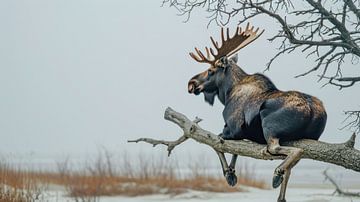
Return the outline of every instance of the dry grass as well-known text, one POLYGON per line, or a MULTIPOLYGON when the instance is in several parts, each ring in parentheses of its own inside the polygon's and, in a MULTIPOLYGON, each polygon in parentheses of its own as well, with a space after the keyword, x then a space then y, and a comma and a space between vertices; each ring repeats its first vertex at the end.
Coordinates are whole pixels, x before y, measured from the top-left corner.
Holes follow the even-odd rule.
POLYGON ((256 174, 256 169, 254 165, 250 165, 245 161, 239 161, 236 168, 238 179, 238 184, 244 185, 261 189, 268 189, 268 187, 264 180, 263 179, 259 179, 256 174))
MULTIPOLYGON (((0 202, 6 201, 12 202, 33 201, 41 196, 43 189, 38 187, 51 184, 59 185, 64 187, 68 195, 77 201, 89 202, 98 201, 99 196, 110 196, 119 195, 134 196, 154 194, 168 194, 175 195, 191 190, 215 192, 238 192, 243 190, 240 186, 232 187, 228 186, 223 176, 217 176, 206 174, 206 167, 198 164, 189 166, 190 173, 186 176, 182 176, 176 163, 170 162, 164 158, 149 158, 140 154, 135 162, 124 153, 120 165, 115 165, 112 156, 108 151, 102 150, 99 154, 93 161, 86 163, 86 166, 80 169, 74 169, 72 164, 67 160, 57 164, 57 170, 53 172, 25 171, 4 165, 0 165, 0 202)), ((245 166, 237 168, 238 172, 238 185, 250 186, 260 188, 267 188, 266 183, 261 180, 256 180, 254 169, 245 166)))
POLYGON ((23 171, 17 168, 11 167, 7 164, 3 163, 0 163, 0 202, 28 202, 37 200, 37 201, 41 200, 43 192, 46 186, 46 185, 39 182, 36 176, 34 176, 32 172, 23 171))
MULTIPOLYGON (((235 192, 242 191, 241 186, 230 187, 226 182, 223 176, 207 175, 205 165, 195 164, 189 165, 190 173, 188 176, 181 176, 178 165, 165 158, 160 158, 148 157, 143 154, 139 154, 136 159, 130 159, 126 153, 123 154, 120 169, 116 170, 111 156, 108 151, 103 150, 93 162, 87 165, 87 169, 76 172, 71 171, 68 161, 63 162, 58 164, 59 172, 63 177, 62 185, 66 186, 70 196, 76 197, 83 196, 103 196, 120 195, 135 196, 153 194, 179 194, 191 190, 215 192, 235 192)), ((255 187, 264 189, 268 187, 263 180, 256 180, 254 170, 255 169, 244 166, 237 168, 238 172, 238 184, 242 185, 255 187)))

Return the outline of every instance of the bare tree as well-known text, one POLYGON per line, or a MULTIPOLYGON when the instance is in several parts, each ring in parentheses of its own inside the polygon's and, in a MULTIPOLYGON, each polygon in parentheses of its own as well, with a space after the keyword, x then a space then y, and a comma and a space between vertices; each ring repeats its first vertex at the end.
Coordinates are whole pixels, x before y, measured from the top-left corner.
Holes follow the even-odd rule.
POLYGON ((356 0, 336 0, 322 1, 306 0, 293 2, 289 0, 261 0, 263 1, 239 0, 230 2, 229 0, 186 0, 182 1, 174 0, 165 0, 162 4, 177 8, 181 15, 186 15, 186 22, 190 19, 191 13, 198 8, 202 8, 210 14, 209 19, 209 23, 213 22, 223 26, 227 24, 233 19, 238 20, 239 24, 256 17, 260 15, 266 15, 280 24, 278 28, 278 33, 269 39, 270 41, 281 40, 278 53, 267 64, 268 69, 274 60, 284 53, 290 53, 297 49, 308 52, 308 56, 315 56, 316 66, 297 76, 303 76, 315 71, 322 69, 320 79, 329 78, 329 83, 338 86, 342 88, 351 86, 360 81, 360 76, 343 77, 341 68, 343 65, 345 57, 349 56, 351 61, 354 65, 358 64, 360 55, 360 1, 356 0), (328 71, 333 63, 337 67, 336 71, 332 71, 333 74, 327 75, 328 71))
MULTIPOLYGON (((360 67, 359 61, 360 57, 360 0, 304 0, 300 1, 282 0, 176 0, 163 0, 163 6, 169 6, 177 9, 180 15, 185 16, 185 22, 189 20, 193 12, 202 10, 209 14, 209 24, 214 23, 221 26, 225 26, 231 21, 236 21, 240 24, 263 14, 273 20, 280 25, 273 28, 278 31, 268 40, 279 43, 278 52, 271 58, 266 67, 267 71, 275 59, 284 54, 291 53, 297 50, 307 53, 307 57, 312 57, 314 61, 314 66, 295 77, 305 76, 311 73, 317 73, 319 77, 319 81, 325 80, 325 85, 333 85, 341 89, 353 86, 360 81, 360 75, 348 75, 349 66, 360 67), (345 67, 344 62, 348 62, 345 67)), ((359 132, 360 124, 360 111, 348 111, 346 113, 348 122, 344 128, 355 129, 355 132, 359 132)))

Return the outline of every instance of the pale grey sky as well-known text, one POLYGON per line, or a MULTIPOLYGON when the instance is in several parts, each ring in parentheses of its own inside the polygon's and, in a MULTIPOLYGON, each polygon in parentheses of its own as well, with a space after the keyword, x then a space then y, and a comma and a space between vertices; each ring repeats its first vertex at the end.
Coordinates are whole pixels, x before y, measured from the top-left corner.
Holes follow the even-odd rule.
MULTIPOLYGON (((207 67, 194 61, 187 55, 195 46, 202 48, 210 43, 209 36, 211 34, 218 38, 219 28, 214 25, 206 27, 207 19, 201 15, 194 15, 188 23, 183 23, 184 18, 176 15, 176 10, 169 8, 160 8, 161 1, 73 0, 62 1, 42 0, 25 1, 15 0, 0 2, 0 123, 0 153, 26 153, 33 152, 40 155, 75 154, 94 152, 100 145, 113 150, 145 151, 156 152, 150 145, 140 144, 127 144, 126 140, 141 137, 151 137, 165 139, 175 139, 182 133, 175 125, 162 119, 165 107, 170 106, 190 117, 198 116, 204 119, 201 125, 205 128, 217 133, 222 130, 223 124, 221 113, 223 107, 217 101, 213 108, 204 103, 202 96, 196 97, 187 93, 186 84, 190 77, 207 67)), ((321 88, 322 83, 316 83, 316 74, 294 80, 294 76, 312 67, 312 60, 305 60, 303 53, 296 53, 291 55, 283 56, 274 63, 272 69, 266 73, 281 90, 299 90, 319 97, 325 104, 328 114, 328 123, 321 140, 332 142, 341 142, 349 138, 351 132, 337 130, 342 126, 343 110, 359 109, 359 85, 340 91, 334 87, 321 88)), ((256 41, 239 52, 239 64, 246 72, 253 73, 263 71, 266 63, 275 53, 277 44, 272 44, 267 41, 278 25, 266 19, 252 20, 252 24, 266 29, 265 33, 256 41)), ((207 147, 188 142, 174 152, 202 152, 207 147)), ((346 62, 344 68, 351 69, 356 69, 346 62)))

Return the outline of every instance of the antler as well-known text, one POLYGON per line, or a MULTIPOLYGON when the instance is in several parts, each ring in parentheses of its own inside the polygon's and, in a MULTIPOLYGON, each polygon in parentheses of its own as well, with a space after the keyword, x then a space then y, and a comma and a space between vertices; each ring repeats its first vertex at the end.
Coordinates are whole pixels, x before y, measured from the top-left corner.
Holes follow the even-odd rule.
POLYGON ((222 40, 221 46, 210 36, 211 41, 215 48, 217 53, 216 54, 212 48, 205 47, 206 52, 206 56, 198 49, 195 46, 196 56, 194 53, 190 53, 191 57, 198 62, 202 63, 206 63, 214 65, 217 60, 225 56, 231 56, 239 50, 249 44, 256 39, 262 34, 264 30, 262 30, 258 35, 259 27, 254 32, 254 27, 250 27, 249 22, 244 31, 239 27, 237 27, 236 31, 233 37, 230 37, 229 30, 227 27, 226 40, 224 34, 224 30, 225 29, 221 28, 221 42, 222 40))

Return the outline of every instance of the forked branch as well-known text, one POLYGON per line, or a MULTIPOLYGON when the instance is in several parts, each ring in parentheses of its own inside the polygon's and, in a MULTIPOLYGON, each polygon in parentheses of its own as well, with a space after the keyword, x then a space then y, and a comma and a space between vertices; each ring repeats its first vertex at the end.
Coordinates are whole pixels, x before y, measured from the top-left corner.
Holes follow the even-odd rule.
MULTIPOLYGON (((154 146, 161 144, 168 146, 169 153, 178 145, 184 142, 186 139, 190 138, 200 143, 208 145, 217 151, 255 158, 258 159, 270 160, 277 159, 284 159, 284 156, 271 156, 263 154, 261 151, 265 146, 248 140, 241 140, 233 141, 227 140, 223 141, 218 136, 213 133, 203 129, 198 125, 199 119, 192 121, 184 115, 168 107, 165 112, 164 118, 178 125, 183 130, 184 134, 177 141, 170 141, 158 140, 147 138, 140 138, 136 140, 130 140, 127 142, 145 142, 153 145, 154 146)), ((302 158, 311 159, 325 162, 341 166, 345 168, 360 172, 360 151, 354 148, 355 140, 355 135, 354 133, 347 142, 336 144, 306 139, 302 140, 282 143, 284 145, 302 148, 304 151, 302 158)))

